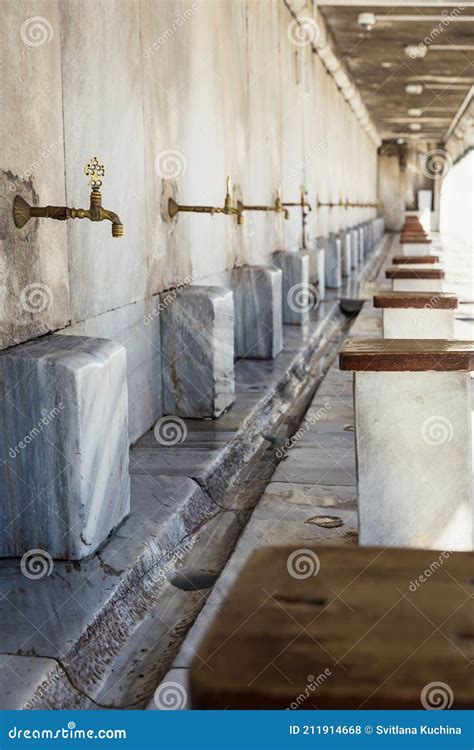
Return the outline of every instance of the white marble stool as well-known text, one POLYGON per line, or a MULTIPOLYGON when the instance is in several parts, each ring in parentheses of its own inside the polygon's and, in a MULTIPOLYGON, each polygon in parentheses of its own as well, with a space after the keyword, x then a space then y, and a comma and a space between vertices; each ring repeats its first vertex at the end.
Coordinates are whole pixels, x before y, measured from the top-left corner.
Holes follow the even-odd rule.
POLYGON ((391 266, 386 269, 385 278, 392 280, 392 291, 412 291, 441 292, 443 288, 443 281, 445 277, 444 270, 437 264, 404 264, 391 266))
POLYGON ((374 295, 374 308, 381 308, 383 312, 383 337, 391 339, 441 339, 452 340, 454 336, 454 311, 458 305, 458 299, 456 295, 447 293, 413 292, 388 292, 374 295))
POLYGON ((359 542, 364 546, 404 547, 464 551, 473 550, 472 445, 470 371, 474 371, 474 343, 464 341, 371 339, 347 341, 340 354, 340 369, 354 371, 354 398, 358 478, 359 542))

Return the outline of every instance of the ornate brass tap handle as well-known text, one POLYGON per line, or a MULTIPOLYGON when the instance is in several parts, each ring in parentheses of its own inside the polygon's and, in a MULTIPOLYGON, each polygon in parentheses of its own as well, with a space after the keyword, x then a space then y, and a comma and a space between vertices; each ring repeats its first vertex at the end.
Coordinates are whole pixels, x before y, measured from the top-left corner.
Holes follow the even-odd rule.
POLYGON ((88 164, 84 167, 84 172, 89 178, 89 184, 93 190, 98 190, 102 185, 102 178, 105 174, 105 166, 99 163, 97 156, 93 156, 88 164))

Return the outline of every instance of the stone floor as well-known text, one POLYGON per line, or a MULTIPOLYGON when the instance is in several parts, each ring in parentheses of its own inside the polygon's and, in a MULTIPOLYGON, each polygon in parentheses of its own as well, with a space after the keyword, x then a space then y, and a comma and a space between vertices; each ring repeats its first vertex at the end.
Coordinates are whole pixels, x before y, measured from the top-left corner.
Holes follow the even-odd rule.
MULTIPOLYGON (((291 441, 278 446, 286 455, 278 465, 239 540, 234 552, 216 583, 204 607, 185 640, 170 670, 158 687, 148 706, 150 710, 158 710, 169 696, 178 695, 181 708, 188 708, 188 673, 200 641, 213 619, 218 615, 221 606, 245 561, 255 548, 269 544, 291 544, 303 548, 309 543, 341 546, 357 544, 357 492, 352 395, 352 373, 339 371, 336 359, 332 364, 318 389, 298 430, 291 441)), ((434 244, 446 269, 447 291, 456 291, 461 301, 455 324, 455 336, 460 339, 474 339, 474 278, 472 268, 472 255, 454 242, 444 241, 435 235, 434 244)), ((376 338, 382 336, 382 310, 376 310, 368 300, 348 333, 349 338, 376 338)), ((385 267, 399 250, 398 239, 394 236, 376 278, 353 295, 369 299, 374 291, 389 287, 384 277, 385 267)))
MULTIPOLYGON (((317 386, 336 353, 349 322, 340 310, 336 293, 332 292, 311 315, 309 327, 284 326, 284 349, 274 361, 239 360, 236 364, 236 402, 219 420, 181 420, 173 425, 183 432, 177 441, 158 439, 151 430, 131 448, 130 463, 132 490, 131 514, 108 543, 93 557, 75 564, 55 561, 43 576, 24 576, 18 559, 0 561, 0 707, 4 709, 23 708, 143 708, 173 660, 184 637, 197 616, 280 459, 274 454, 279 443, 295 431, 317 386)), ((362 283, 372 276, 386 250, 383 242, 357 275, 362 283)))

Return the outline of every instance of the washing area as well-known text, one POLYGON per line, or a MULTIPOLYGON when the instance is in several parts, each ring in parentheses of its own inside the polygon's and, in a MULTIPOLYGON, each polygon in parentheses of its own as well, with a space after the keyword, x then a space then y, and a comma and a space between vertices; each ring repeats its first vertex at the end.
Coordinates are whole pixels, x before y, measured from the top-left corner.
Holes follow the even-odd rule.
MULTIPOLYGON (((0 710, 141 710, 255 708, 418 708, 426 686, 437 679, 450 687, 454 707, 473 708, 468 666, 473 619, 472 394, 474 309, 473 226, 466 222, 466 196, 474 197, 472 163, 474 90, 467 78, 445 94, 450 104, 434 116, 429 65, 441 65, 436 49, 410 57, 414 44, 425 40, 439 9, 418 20, 382 2, 370 12, 349 2, 317 5, 309 0, 182 0, 5 1, 1 82, 6 104, 2 127, 0 281, 0 710), (411 638, 383 658, 364 683, 359 660, 397 629, 413 632, 407 585, 435 560, 463 584, 465 597, 434 577, 412 605, 440 621, 434 602, 448 601, 451 631, 435 635, 441 665, 411 638), (421 86, 419 116, 409 113, 414 84, 421 86), (416 75, 397 62, 400 55, 417 67, 416 75), (390 597, 403 584, 400 601, 390 597)), ((468 2, 461 16, 474 23, 474 10, 468 2)), ((451 45, 462 22, 452 15, 451 45)))

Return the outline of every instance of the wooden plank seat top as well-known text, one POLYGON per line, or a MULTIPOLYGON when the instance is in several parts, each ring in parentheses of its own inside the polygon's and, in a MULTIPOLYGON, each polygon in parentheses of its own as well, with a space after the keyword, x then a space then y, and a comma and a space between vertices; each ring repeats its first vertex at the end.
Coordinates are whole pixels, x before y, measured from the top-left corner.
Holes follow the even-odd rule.
POLYGON ((433 255, 418 255, 420 256, 412 255, 397 255, 392 258, 392 263, 396 265, 405 264, 423 264, 438 263, 440 259, 439 260, 439 256, 433 255))
POLYGON ((258 549, 250 558, 200 646, 190 671, 191 703, 194 709, 420 709, 434 707, 436 699, 433 682, 447 685, 446 701, 453 710, 474 708, 471 661, 474 632, 474 609, 472 605, 474 552, 436 553, 432 551, 370 548, 309 547, 305 549, 281 546, 258 549))
POLYGON ((434 264, 424 266, 420 264, 420 265, 409 266, 408 264, 403 264, 396 266, 391 266, 386 269, 385 276, 388 279, 392 279, 396 278, 401 279, 445 279, 445 273, 443 269, 438 266, 434 267, 434 264))
POLYGON ((456 309, 458 306, 458 298, 455 294, 440 292, 385 292, 376 294, 373 296, 373 303, 375 308, 395 308, 442 309, 456 309))
POLYGON ((400 239, 401 244, 431 244, 432 240, 426 237, 415 237, 412 235, 408 236, 402 237, 400 239))
POLYGON ((436 339, 354 339, 346 342, 339 355, 339 366, 341 370, 389 372, 402 371, 431 371, 446 372, 450 371, 465 372, 474 371, 474 342, 458 340, 449 341, 436 339))

